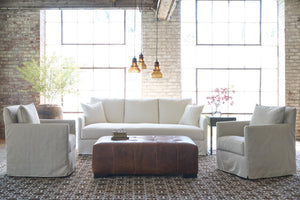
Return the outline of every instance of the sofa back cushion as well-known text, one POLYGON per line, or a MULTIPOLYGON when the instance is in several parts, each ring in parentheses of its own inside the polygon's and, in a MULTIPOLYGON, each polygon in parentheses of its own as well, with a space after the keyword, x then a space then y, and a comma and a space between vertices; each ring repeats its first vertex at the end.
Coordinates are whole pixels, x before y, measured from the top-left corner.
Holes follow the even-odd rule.
POLYGON ((192 103, 192 99, 159 99, 159 122, 162 124, 178 124, 184 112, 187 105, 192 103))
POLYGON ((13 123, 18 123, 17 115, 18 111, 19 105, 16 105, 12 106, 4 107, 3 112, 4 122, 5 126, 6 126, 13 123))
POLYGON ((285 107, 281 107, 269 106, 256 105, 250 122, 250 125, 262 125, 279 124, 284 122, 285 111, 285 107))
POLYGON ((124 122, 123 117, 124 119, 124 99, 103 98, 101 98, 91 97, 91 104, 93 104, 101 101, 103 106, 104 111, 106 118, 107 121, 111 123, 122 123, 124 122))
POLYGON ((159 123, 158 116, 158 100, 156 99, 128 99, 126 100, 125 101, 125 109, 124 122, 127 123, 159 123))

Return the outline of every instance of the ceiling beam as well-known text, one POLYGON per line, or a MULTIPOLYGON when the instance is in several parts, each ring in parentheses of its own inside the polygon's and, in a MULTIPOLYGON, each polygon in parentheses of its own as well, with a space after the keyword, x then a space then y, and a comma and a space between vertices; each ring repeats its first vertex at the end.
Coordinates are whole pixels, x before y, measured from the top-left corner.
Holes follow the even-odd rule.
POLYGON ((170 20, 170 19, 177 4, 177 0, 158 0, 157 3, 157 16, 159 20, 170 20))
MULTIPOLYGON (((56 0, 40 0, 36 1, 30 0, 0 0, 0 12, 2 8, 3 9, 89 9, 106 8, 110 9, 119 8, 129 9, 134 8, 139 4, 141 0, 66 0, 62 1, 56 0)), ((143 8, 146 9, 152 9, 150 10, 156 9, 157 0, 143 0, 143 8)))

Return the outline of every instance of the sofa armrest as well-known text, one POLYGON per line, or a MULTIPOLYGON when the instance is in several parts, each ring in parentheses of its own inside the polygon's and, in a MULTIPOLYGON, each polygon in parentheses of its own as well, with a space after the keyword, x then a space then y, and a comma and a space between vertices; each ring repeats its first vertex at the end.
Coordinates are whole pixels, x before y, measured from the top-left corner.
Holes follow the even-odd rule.
POLYGON ((82 130, 85 126, 85 116, 83 115, 81 116, 79 116, 78 119, 78 130, 77 139, 80 139, 82 134, 82 130))
POLYGON ((49 123, 65 123, 69 124, 70 132, 70 134, 76 134, 76 124, 75 120, 67 120, 51 119, 40 119, 40 122, 44 124, 49 123))
POLYGON ((207 133, 208 121, 209 120, 205 117, 201 115, 200 117, 199 124, 199 128, 201 129, 206 133, 207 133))
POLYGON ((249 121, 230 121, 226 122, 217 122, 216 126, 217 128, 217 139, 218 137, 227 136, 244 136, 244 127, 247 125, 249 125, 249 121))
POLYGON ((6 126, 6 145, 7 161, 8 167, 13 167, 18 162, 30 164, 31 163, 36 164, 43 161, 46 156, 48 160, 52 160, 52 166, 63 161, 67 161, 69 149, 69 125, 67 124, 55 123, 57 124, 34 124, 14 123, 6 126))
POLYGON ((277 124, 273 125, 249 126, 245 126, 245 143, 244 148, 245 152, 245 156, 248 157, 248 166, 250 171, 257 171, 256 169, 267 167, 287 170, 288 171, 296 171, 296 166, 295 155, 296 157, 295 148, 295 135, 293 134, 292 127, 288 124, 277 124), (295 166, 291 169, 287 169, 286 166, 295 166))

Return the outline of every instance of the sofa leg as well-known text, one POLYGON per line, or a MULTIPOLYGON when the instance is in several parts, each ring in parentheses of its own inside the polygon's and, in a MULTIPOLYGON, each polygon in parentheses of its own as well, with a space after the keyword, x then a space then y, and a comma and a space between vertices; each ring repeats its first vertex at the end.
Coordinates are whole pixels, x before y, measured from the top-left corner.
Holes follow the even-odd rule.
POLYGON ((197 178, 197 174, 183 174, 183 178, 197 178))
POLYGON ((100 178, 107 177, 109 175, 107 174, 94 174, 94 178, 100 178))

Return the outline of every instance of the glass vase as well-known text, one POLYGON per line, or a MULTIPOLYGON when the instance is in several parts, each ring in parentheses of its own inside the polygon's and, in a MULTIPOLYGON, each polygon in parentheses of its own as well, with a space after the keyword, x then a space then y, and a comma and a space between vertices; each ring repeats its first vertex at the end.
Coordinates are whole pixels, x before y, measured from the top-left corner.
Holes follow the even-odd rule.
POLYGON ((212 115, 215 117, 221 117, 222 113, 221 111, 222 107, 222 105, 220 104, 214 104, 213 107, 213 111, 212 115))

